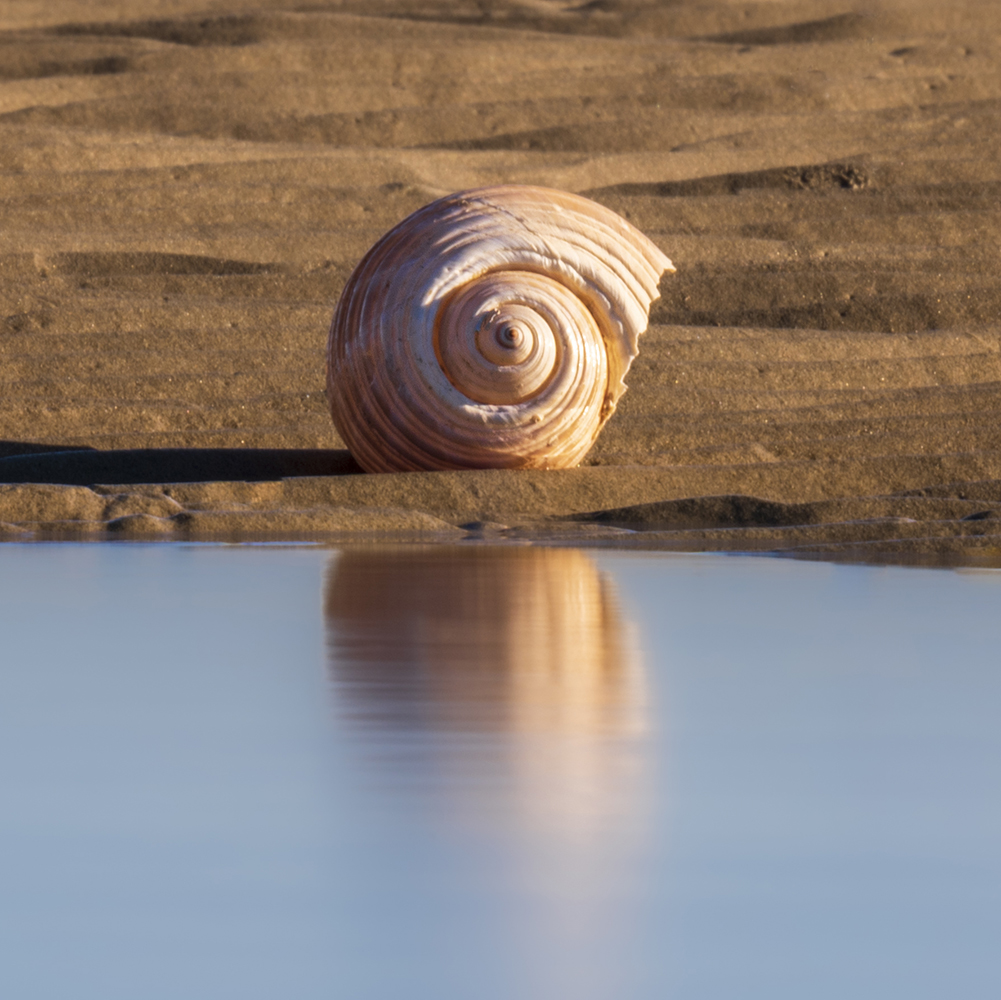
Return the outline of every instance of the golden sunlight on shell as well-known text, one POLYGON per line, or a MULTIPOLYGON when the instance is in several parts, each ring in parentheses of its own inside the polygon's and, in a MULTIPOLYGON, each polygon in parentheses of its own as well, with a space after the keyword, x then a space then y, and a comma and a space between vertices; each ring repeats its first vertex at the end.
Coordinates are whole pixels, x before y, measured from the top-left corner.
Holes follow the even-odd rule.
POLYGON ((327 389, 334 424, 358 463, 369 472, 475 468, 567 468, 576 466, 587 453, 626 387, 623 379, 635 357, 663 271, 674 269, 669 259, 644 235, 610 210, 579 196, 545 188, 509 185, 461 192, 427 205, 396 226, 368 252, 349 279, 334 314, 328 342, 327 389))

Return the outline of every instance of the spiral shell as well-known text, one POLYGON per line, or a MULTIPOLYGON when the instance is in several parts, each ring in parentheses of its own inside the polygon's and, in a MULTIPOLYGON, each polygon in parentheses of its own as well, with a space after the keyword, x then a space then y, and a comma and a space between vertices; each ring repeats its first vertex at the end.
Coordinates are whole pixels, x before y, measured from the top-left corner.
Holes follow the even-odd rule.
POLYGON ((349 279, 334 314, 328 342, 327 387, 333 422, 359 464, 369 472, 474 468, 570 468, 580 463, 626 388, 623 379, 635 355, 661 275, 672 263, 649 239, 610 210, 579 196, 544 188, 509 185, 459 192, 425 206, 390 231, 368 252, 349 279))

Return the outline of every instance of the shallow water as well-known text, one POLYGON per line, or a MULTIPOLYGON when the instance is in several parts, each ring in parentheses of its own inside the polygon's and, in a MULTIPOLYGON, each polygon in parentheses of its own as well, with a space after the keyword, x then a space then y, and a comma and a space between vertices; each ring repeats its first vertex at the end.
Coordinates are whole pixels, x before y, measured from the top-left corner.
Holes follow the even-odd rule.
POLYGON ((0 549, 0 951, 0 995, 15 998, 444 998, 691 998, 996 997, 1001 983, 995 947, 1001 927, 1001 573, 861 567, 767 559, 526 548, 293 548, 114 544, 5 546, 0 549))

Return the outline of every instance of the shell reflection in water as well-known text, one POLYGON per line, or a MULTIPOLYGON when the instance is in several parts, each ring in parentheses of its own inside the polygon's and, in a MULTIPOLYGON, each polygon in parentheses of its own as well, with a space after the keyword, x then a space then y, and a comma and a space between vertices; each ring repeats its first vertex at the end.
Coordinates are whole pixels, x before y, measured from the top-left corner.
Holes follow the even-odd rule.
MULTIPOLYGON (((336 701, 351 743, 360 749, 369 788, 379 787, 396 802, 416 803, 421 823, 430 815, 447 843, 482 842, 493 844, 488 876, 505 896, 521 899, 503 933, 512 963, 527 977, 523 995, 585 997, 627 995, 605 981, 611 971, 627 976, 632 914, 624 905, 623 886, 641 883, 647 834, 646 803, 650 801, 643 674, 609 580, 581 550, 485 547, 345 551, 332 559, 325 599, 331 674, 336 701)), ((399 822, 411 822, 408 806, 399 822)))
POLYGON ((371 249, 349 278, 334 315, 328 340, 327 391, 333 422, 358 463, 369 472, 474 468, 566 468, 578 465, 625 390, 624 378, 636 353, 661 276, 674 265, 647 237, 610 210, 577 195, 538 187, 508 185, 461 192, 436 201, 403 220, 371 249))
POLYGON ((452 812, 469 820, 488 815, 522 833, 542 826, 570 841, 588 841, 611 824, 620 840, 638 819, 641 746, 646 720, 643 674, 608 578, 579 550, 485 547, 345 551, 334 559, 326 588, 326 615, 334 688, 342 712, 361 728, 360 738, 410 748, 400 765, 422 783, 466 771, 469 779, 453 785, 445 777, 439 790, 452 812))
POLYGON ((326 587, 326 615, 337 685, 355 715, 373 723, 414 724, 426 729, 624 736, 640 732, 643 725, 641 678, 610 584, 583 551, 564 549, 471 547, 465 550, 436 547, 389 550, 348 550, 336 557, 326 587))

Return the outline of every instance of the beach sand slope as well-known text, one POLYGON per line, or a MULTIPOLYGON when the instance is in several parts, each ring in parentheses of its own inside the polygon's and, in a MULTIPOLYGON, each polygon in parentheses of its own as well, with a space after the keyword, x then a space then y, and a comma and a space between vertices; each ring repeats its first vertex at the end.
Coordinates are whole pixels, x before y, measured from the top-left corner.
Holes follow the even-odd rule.
POLYGON ((1001 4, 971 0, 692 2, 322 2, 11 0, 0 12, 0 484, 3 537, 505 537, 690 548, 774 548, 831 556, 998 561, 1001 545, 1001 4), (497 182, 536 183, 579 192, 617 210, 673 258, 619 407, 580 470, 543 473, 485 472, 364 476, 350 460, 327 415, 323 372, 326 329, 344 281, 369 245, 410 211, 449 191, 497 182))

